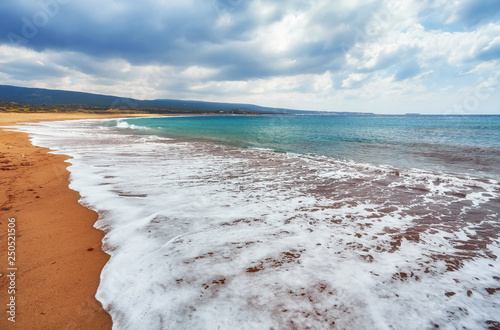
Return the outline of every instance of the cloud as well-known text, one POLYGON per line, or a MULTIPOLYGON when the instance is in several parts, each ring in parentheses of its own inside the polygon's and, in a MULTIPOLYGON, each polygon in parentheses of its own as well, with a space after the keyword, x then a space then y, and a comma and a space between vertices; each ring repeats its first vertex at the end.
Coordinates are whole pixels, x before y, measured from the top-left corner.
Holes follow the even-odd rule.
MULTIPOLYGON (((458 91, 474 84, 481 75, 500 69, 500 29, 498 0, 439 1, 351 0, 282 1, 278 0, 188 0, 180 2, 154 0, 136 1, 4 0, 0 14, 0 83, 77 90, 143 98, 185 98, 218 101, 252 102, 278 107, 329 109, 333 104, 359 110, 362 104, 394 106, 434 99, 436 89, 446 91, 450 105, 457 96, 458 91)), ((445 96, 434 107, 443 106, 445 96)))
POLYGON ((357 30, 363 30, 372 10, 377 4, 373 1, 364 6, 363 10, 350 10, 341 6, 332 7, 330 2, 322 1, 305 4, 301 1, 294 1, 284 4, 280 1, 274 1, 262 6, 260 1, 239 1, 219 0, 212 3, 200 0, 180 2, 161 2, 147 1, 139 3, 134 1, 110 2, 86 1, 85 3, 72 1, 66 4, 58 4, 57 0, 33 1, 18 2, 7 0, 6 11, 0 12, 0 19, 5 22, 7 33, 2 33, 0 41, 25 46, 36 51, 61 50, 76 52, 99 58, 121 58, 133 64, 157 63, 182 66, 200 65, 221 68, 221 79, 247 79, 281 74, 285 70, 291 70, 295 73, 323 72, 340 59, 344 51, 339 45, 352 41, 357 30), (291 64, 285 67, 280 66, 284 62, 291 64), (33 6, 22 5, 32 2, 33 6))
POLYGON ((395 75, 395 80, 398 81, 408 79, 413 77, 420 73, 421 68, 419 64, 415 61, 410 61, 400 66, 400 67, 395 75))
POLYGON ((425 21, 434 25, 437 30, 450 28, 455 31, 464 29, 472 30, 481 25, 497 22, 500 18, 500 3, 495 0, 462 0, 458 1, 454 0, 426 0, 423 3, 426 9, 424 11, 426 16, 425 21))
POLYGON ((457 20, 468 27, 475 26, 482 23, 489 22, 493 19, 500 19, 500 2, 496 0, 466 0, 457 2, 457 6, 456 11, 457 20))
POLYGON ((63 77, 65 74, 57 67, 53 65, 46 65, 42 62, 38 61, 37 62, 22 60, 18 60, 12 61, 7 65, 0 65, 1 72, 15 78, 16 80, 21 81, 28 81, 40 79, 54 78, 63 77))
POLYGON ((496 59, 500 59, 500 37, 497 36, 496 38, 492 40, 484 47, 479 51, 477 57, 481 60, 488 61, 496 59))
POLYGON ((367 74, 355 73, 351 74, 347 77, 347 78, 342 81, 342 85, 340 85, 344 88, 351 88, 355 87, 360 86, 363 81, 367 80, 368 76, 367 74))

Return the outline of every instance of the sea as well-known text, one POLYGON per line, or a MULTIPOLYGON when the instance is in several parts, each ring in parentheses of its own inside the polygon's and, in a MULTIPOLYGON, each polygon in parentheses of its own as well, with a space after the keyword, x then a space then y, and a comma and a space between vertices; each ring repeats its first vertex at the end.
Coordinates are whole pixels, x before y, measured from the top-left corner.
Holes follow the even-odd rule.
POLYGON ((33 144, 70 156, 70 188, 80 192, 82 204, 99 213, 95 227, 105 232, 102 249, 111 256, 102 273, 96 297, 113 318, 113 329, 500 329, 500 116, 268 115, 220 115, 44 122, 21 125, 17 129, 30 134, 33 144))

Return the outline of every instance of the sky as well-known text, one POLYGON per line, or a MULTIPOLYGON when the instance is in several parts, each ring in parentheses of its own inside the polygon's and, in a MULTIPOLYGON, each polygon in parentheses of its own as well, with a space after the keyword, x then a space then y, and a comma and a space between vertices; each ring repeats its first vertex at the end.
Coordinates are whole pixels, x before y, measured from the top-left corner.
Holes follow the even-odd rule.
POLYGON ((0 84, 87 92, 143 99, 179 99, 224 102, 250 103, 264 106, 306 110, 357 111, 392 114, 414 112, 425 114, 500 114, 500 0, 265 0, 141 0, 2 0, 0 4, 0 84))

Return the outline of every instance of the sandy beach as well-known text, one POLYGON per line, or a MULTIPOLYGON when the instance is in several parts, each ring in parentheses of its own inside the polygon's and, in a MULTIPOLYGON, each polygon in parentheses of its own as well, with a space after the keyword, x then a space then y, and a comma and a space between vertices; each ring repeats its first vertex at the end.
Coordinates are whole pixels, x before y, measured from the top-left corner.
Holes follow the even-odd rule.
MULTIPOLYGON (((97 214, 77 203, 80 197, 78 193, 68 188, 69 176, 67 169, 66 156, 49 154, 47 149, 36 147, 31 144, 27 134, 9 131, 0 127, 0 235, 2 243, 7 241, 9 219, 15 219, 15 300, 15 323, 8 320, 9 300, 11 294, 7 294, 12 279, 9 275, 6 242, 0 250, 1 266, 0 288, 4 312, 0 320, 0 328, 37 329, 110 329, 112 323, 110 317, 94 297, 99 283, 101 270, 109 258, 101 249, 102 232, 92 227, 97 218, 97 214)), ((29 122, 47 120, 62 120, 92 118, 106 118, 111 116, 84 114, 2 114, 0 116, 0 126, 7 126, 22 122, 29 122)))
MULTIPOLYGON (((26 129, 41 146, 55 148, 72 157, 71 187, 79 192, 86 204, 99 211, 98 228, 106 231, 106 251, 114 251, 111 259, 99 251, 104 234, 91 228, 97 216, 77 204, 78 194, 68 190, 65 158, 48 154, 42 149, 32 147, 23 134, 4 132, 0 155, 2 240, 11 238, 8 227, 16 220, 16 316, 21 329, 81 329, 114 327, 118 329, 285 328, 393 329, 464 328, 482 329, 498 327, 500 248, 499 244, 500 180, 495 166, 500 160, 498 149, 500 116, 367 117, 354 115, 343 118, 323 116, 260 117, 232 116, 114 121, 104 126, 82 121, 54 121, 26 129), (397 161, 402 157, 411 160, 412 169, 397 161), (360 158, 353 160, 338 159, 343 155, 360 158), (457 156, 468 154, 468 159, 458 162, 457 156), (96 292, 106 311, 94 299, 96 292), (429 151, 440 157, 429 159, 429 151)), ((13 281, 4 273, 0 281, 4 293, 13 281)), ((5 311, 0 329, 9 328, 5 311)), ((3 252, 2 273, 7 268, 3 252)))

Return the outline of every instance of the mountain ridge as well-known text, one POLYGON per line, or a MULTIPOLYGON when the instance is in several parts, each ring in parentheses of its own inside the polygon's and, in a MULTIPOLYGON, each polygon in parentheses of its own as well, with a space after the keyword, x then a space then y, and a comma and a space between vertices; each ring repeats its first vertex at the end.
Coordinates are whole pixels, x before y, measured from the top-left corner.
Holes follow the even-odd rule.
POLYGON ((38 88, 22 87, 7 85, 0 85, 0 102, 14 102, 22 104, 38 106, 64 106, 87 107, 98 107, 123 110, 138 109, 142 110, 146 109, 163 110, 171 111, 176 110, 183 111, 206 112, 228 111, 235 110, 263 113, 288 113, 301 112, 303 111, 280 108, 265 107, 251 104, 239 103, 208 102, 204 101, 167 99, 141 100, 132 98, 101 94, 61 90, 38 88))
POLYGON ((266 107, 252 104, 240 103, 209 102, 205 101, 168 99, 140 100, 132 98, 92 93, 50 89, 12 86, 10 85, 0 85, 0 102, 14 103, 37 106, 68 106, 78 108, 84 108, 88 107, 101 109, 140 110, 148 111, 150 113, 177 112, 194 112, 198 113, 210 112, 214 113, 221 112, 253 113, 266 114, 307 114, 330 115, 372 115, 372 113, 346 112, 326 111, 296 110, 291 109, 266 107))

